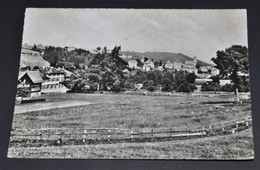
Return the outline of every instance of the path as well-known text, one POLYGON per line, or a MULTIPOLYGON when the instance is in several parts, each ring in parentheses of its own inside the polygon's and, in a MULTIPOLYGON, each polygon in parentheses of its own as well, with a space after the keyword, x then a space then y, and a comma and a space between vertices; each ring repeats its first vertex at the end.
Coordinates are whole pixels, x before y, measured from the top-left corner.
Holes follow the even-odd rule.
POLYGON ((68 101, 50 102, 45 102, 33 103, 27 104, 15 105, 15 109, 14 112, 15 114, 19 114, 34 111, 47 110, 57 108, 62 108, 76 106, 87 105, 92 104, 92 103, 85 101, 79 100, 77 101, 73 100, 68 100, 68 101))

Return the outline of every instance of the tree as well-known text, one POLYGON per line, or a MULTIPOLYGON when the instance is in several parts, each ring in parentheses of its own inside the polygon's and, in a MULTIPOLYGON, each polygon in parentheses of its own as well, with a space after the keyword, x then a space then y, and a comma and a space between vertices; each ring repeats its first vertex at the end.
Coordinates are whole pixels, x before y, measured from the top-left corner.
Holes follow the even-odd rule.
POLYGON ((186 80, 190 83, 195 83, 195 79, 198 77, 194 74, 196 73, 189 73, 186 78, 186 80))
POLYGON ((152 80, 148 80, 143 83, 143 87, 149 91, 153 92, 154 90, 155 92, 156 88, 154 85, 154 81, 152 80))
POLYGON ((239 45, 234 45, 224 50, 226 51, 217 51, 217 56, 216 58, 212 58, 212 60, 216 65, 215 67, 220 70, 220 72, 219 76, 223 78, 230 78, 234 84, 234 88, 238 88, 239 91, 241 91, 241 87, 244 79, 238 74, 243 73, 248 74, 249 72, 248 55, 248 51, 247 47, 239 45))

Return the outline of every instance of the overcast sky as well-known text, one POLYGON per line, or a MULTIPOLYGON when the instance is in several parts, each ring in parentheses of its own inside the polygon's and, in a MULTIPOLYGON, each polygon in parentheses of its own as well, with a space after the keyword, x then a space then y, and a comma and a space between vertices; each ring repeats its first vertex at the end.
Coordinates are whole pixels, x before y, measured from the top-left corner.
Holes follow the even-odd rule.
POLYGON ((153 51, 182 53, 191 57, 196 56, 200 59, 209 62, 212 57, 215 57, 217 50, 222 50, 234 44, 243 45, 247 46, 247 27, 246 10, 180 10, 122 9, 43 9, 29 8, 26 9, 24 26, 23 43, 34 44, 52 45, 64 47, 69 46, 88 49, 92 49, 98 46, 112 48, 116 45, 121 45, 123 51, 140 51, 138 52, 153 51))

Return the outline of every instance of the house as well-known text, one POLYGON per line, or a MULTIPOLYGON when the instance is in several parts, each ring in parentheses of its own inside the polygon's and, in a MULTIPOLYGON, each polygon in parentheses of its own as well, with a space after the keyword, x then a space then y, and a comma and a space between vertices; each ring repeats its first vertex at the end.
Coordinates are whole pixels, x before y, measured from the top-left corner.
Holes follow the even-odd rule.
POLYGON ((164 70, 163 66, 158 66, 158 67, 154 69, 162 71, 164 70))
POLYGON ((208 70, 207 66, 201 66, 199 69, 200 72, 203 73, 207 73, 208 71, 208 70))
POLYGON ((40 95, 41 93, 41 86, 44 81, 43 80, 39 72, 37 71, 28 71, 24 72, 20 72, 19 75, 18 79, 18 83, 17 87, 20 88, 25 87, 23 88, 28 88, 28 89, 30 96, 30 97, 40 95))
POLYGON ((68 52, 74 51, 76 48, 74 47, 67 47, 68 52))
POLYGON ((134 68, 138 68, 137 63, 139 63, 135 60, 129 60, 128 63, 128 67, 132 69, 134 68))
POLYGON ((216 68, 212 68, 211 70, 211 74, 214 76, 219 75, 220 72, 219 69, 216 68))
POLYGON ((67 70, 58 68, 50 68, 48 69, 42 70, 42 76, 44 80, 44 81, 42 84, 42 93, 63 93, 67 91, 68 90, 63 84, 63 83, 65 80, 69 80, 72 73, 67 70))
POLYGON ((196 68, 189 68, 185 70, 190 73, 194 73, 196 76, 198 73, 198 69, 196 68))
POLYGON ((154 62, 152 60, 148 59, 145 63, 144 61, 143 70, 145 71, 149 71, 153 69, 154 69, 154 62))
POLYGON ((173 63, 173 68, 177 70, 180 70, 182 67, 182 63, 178 61, 177 61, 173 63))
POLYGON ((221 86, 228 84, 232 84, 232 80, 228 79, 220 79, 219 82, 221 86))
POLYGON ((195 85, 201 85, 206 83, 213 82, 213 80, 211 79, 203 78, 205 79, 200 78, 196 78, 195 81, 195 85))
POLYGON ((185 65, 191 65, 196 66, 197 62, 197 58, 195 57, 194 56, 193 60, 185 60, 185 65))
POLYGON ((28 49, 22 48, 21 51, 21 55, 24 56, 32 56, 37 57, 41 56, 41 52, 40 54, 39 52, 28 49))
POLYGON ((173 69, 174 65, 171 61, 168 60, 165 64, 165 69, 173 69))
POLYGON ((143 86, 144 85, 140 83, 135 85, 136 89, 140 90, 143 86))

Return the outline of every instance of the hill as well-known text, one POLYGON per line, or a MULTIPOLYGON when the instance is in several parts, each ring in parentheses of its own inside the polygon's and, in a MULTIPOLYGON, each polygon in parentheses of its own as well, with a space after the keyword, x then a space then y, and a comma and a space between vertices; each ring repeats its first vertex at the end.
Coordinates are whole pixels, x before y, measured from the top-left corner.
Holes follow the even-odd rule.
POLYGON ((25 56, 21 55, 20 62, 20 67, 24 67, 29 66, 32 68, 35 66, 42 67, 49 67, 50 65, 50 63, 42 58, 42 56, 34 57, 36 56, 27 56, 29 55, 25 56))
MULTIPOLYGON (((178 61, 182 63, 185 63, 186 60, 193 60, 193 58, 188 56, 181 53, 177 53, 161 52, 144 52, 144 53, 132 51, 122 51, 121 54, 123 54, 127 56, 133 56, 134 59, 141 59, 145 57, 149 58, 150 59, 156 60, 160 60, 164 63, 169 60, 169 61, 173 62, 177 62, 178 61)), ((200 60, 198 60, 198 64, 201 66, 211 66, 213 65, 200 60)), ((121 58, 124 59, 126 61, 130 60, 132 58, 121 58)))

